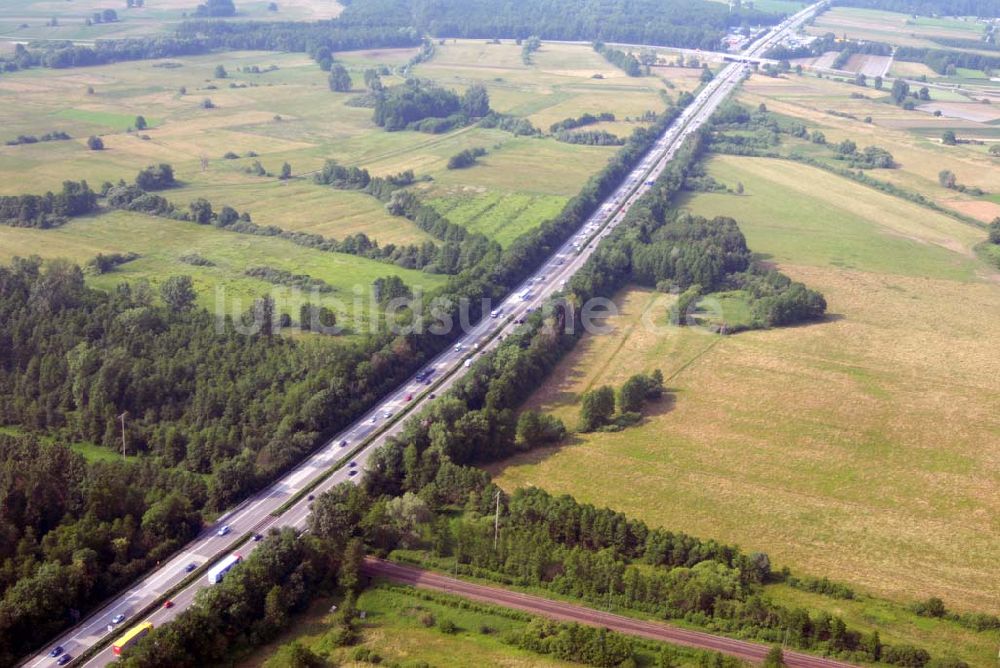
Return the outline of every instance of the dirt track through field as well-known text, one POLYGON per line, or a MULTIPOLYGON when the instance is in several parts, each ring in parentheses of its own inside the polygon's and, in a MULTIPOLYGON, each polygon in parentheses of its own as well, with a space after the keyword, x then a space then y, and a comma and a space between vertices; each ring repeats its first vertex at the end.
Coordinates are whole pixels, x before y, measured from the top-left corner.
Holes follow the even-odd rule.
MULTIPOLYGON (((662 623, 634 619, 569 603, 513 591, 497 587, 474 584, 414 567, 372 558, 366 558, 363 568, 368 575, 383 577, 396 582, 455 595, 485 603, 524 611, 554 620, 574 622, 590 626, 603 627, 621 633, 669 643, 728 654, 749 662, 761 663, 769 651, 769 646, 675 627, 662 623)), ((784 663, 791 668, 838 668, 853 665, 835 660, 785 650, 784 663)))

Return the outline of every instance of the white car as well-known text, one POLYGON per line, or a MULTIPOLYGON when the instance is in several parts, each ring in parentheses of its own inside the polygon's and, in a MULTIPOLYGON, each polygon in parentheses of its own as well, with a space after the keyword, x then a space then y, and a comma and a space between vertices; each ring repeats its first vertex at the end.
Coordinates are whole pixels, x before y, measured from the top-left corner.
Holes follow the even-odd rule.
POLYGON ((463 344, 459 343, 455 345, 454 350, 455 352, 459 352, 463 350, 463 344))
POLYGON ((231 531, 230 525, 223 525, 217 532, 217 536, 224 536, 228 535, 231 531))

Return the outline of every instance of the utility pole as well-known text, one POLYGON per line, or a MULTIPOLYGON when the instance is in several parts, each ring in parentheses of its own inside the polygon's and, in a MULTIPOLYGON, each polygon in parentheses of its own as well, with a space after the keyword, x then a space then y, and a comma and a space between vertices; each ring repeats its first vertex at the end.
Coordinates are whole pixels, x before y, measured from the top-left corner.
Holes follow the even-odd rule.
POLYGON ((127 411, 118 416, 118 418, 121 422, 122 428, 122 449, 123 461, 126 461, 126 446, 125 423, 125 419, 128 414, 127 411))
POLYGON ((494 550, 496 551, 498 544, 499 522, 500 503, 501 491, 498 490, 495 495, 496 501, 495 523, 494 544, 494 550))

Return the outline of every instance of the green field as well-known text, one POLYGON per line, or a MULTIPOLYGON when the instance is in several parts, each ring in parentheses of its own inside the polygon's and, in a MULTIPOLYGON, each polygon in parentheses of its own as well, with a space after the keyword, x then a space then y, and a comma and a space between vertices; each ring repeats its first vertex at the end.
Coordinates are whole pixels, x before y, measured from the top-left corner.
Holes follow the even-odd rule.
MULTIPOLYGON (((360 641, 356 646, 337 647, 330 599, 319 599, 310 610, 272 644, 263 647, 236 662, 237 668, 294 668, 291 658, 292 644, 297 642, 323 657, 332 665, 361 666, 379 663, 407 666, 447 666, 451 668, 477 668, 481 666, 532 667, 567 667, 579 665, 517 648, 503 641, 503 635, 523 630, 528 622, 495 613, 490 609, 457 607, 465 601, 458 597, 435 593, 430 600, 415 589, 378 583, 360 594, 356 608, 365 613, 360 641), (379 657, 378 661, 359 661, 353 658, 359 649, 370 650, 379 657), (452 622, 457 628, 454 633, 441 631, 441 622, 452 622)), ((678 668, 701 665, 693 651, 675 647, 675 664, 678 668)), ((640 651, 640 665, 655 665, 653 651, 644 649, 640 651)))
MULTIPOLYGON (((951 170, 962 184, 979 187, 988 193, 1000 192, 1000 172, 997 159, 988 155, 984 147, 971 144, 944 147, 939 140, 943 132, 951 128, 960 137, 981 139, 992 143, 996 128, 988 123, 961 119, 957 116, 983 112, 992 113, 989 106, 969 101, 949 101, 936 89, 931 92, 932 99, 946 109, 947 115, 939 118, 918 110, 907 111, 880 101, 884 94, 869 87, 862 92, 867 98, 851 98, 859 87, 808 76, 792 76, 786 78, 752 77, 744 86, 737 99, 750 108, 764 103, 769 111, 804 124, 809 131, 820 130, 831 145, 850 138, 860 149, 871 144, 889 150, 897 164, 895 169, 866 170, 868 175, 924 197, 946 207, 987 223, 1000 214, 1000 207, 986 199, 943 188, 938 181, 938 173, 944 169, 951 170), (851 114, 855 119, 833 116, 828 110, 851 114), (872 123, 863 122, 866 116, 872 117, 872 123)), ((844 163, 833 160, 834 150, 782 135, 782 145, 774 149, 780 152, 801 154, 843 169, 844 163)))
POLYGON ((903 46, 943 48, 933 41, 929 37, 943 37, 973 40, 980 38, 985 31, 986 23, 972 19, 919 17, 915 18, 908 14, 875 10, 844 7, 835 7, 822 13, 807 30, 811 34, 821 35, 830 31, 840 36, 846 34, 848 38, 883 42, 903 46))
MULTIPOLYGON (((70 133, 72 140, 0 147, 0 194, 41 193, 59 188, 63 180, 85 178, 95 189, 103 182, 130 181, 146 164, 171 163, 180 185, 163 194, 182 210, 197 197, 250 214, 257 225, 314 233, 338 240, 361 232, 381 245, 423 243, 431 237, 405 219, 388 215, 382 203, 366 194, 315 185, 310 177, 329 158, 382 175, 410 169, 424 179, 417 187, 418 194, 461 224, 506 243, 555 215, 615 153, 615 147, 574 146, 546 138, 517 137, 502 131, 468 127, 441 135, 383 131, 371 122, 371 110, 347 105, 358 93, 331 93, 324 74, 304 53, 227 52, 205 56, 62 70, 34 69, 3 75, 0 86, 0 123, 7 138, 59 130, 70 133), (474 168, 447 170, 448 158, 472 146, 489 151, 474 168), (89 135, 101 135, 106 151, 88 151, 84 142, 89 135), (152 126, 140 132, 125 132, 141 114, 152 126), (284 182, 275 177, 287 161, 294 177, 284 182), (260 177, 246 172, 258 160, 269 175, 260 177), (227 79, 214 78, 215 66, 222 64, 229 72, 227 79), (214 101, 214 110, 200 107, 206 97, 214 101), (253 65, 266 72, 242 72, 253 65)), ((242 275, 246 267, 266 265, 325 280, 337 289, 331 296, 349 304, 356 284, 365 292, 375 277, 398 273, 410 285, 433 289, 444 279, 357 257, 313 251, 275 239, 242 236, 173 221, 116 213, 73 221, 58 230, 0 228, 0 260, 16 255, 64 256, 82 264, 100 252, 137 252, 143 257, 109 274, 87 278, 92 285, 106 289, 123 280, 148 279, 154 287, 170 274, 192 274, 203 306, 217 307, 217 289, 225 289, 228 312, 236 301, 243 306, 274 286, 242 275), (216 263, 212 268, 179 263, 178 257, 195 252, 216 263)), ((610 111, 620 118, 609 129, 625 137, 642 124, 630 118, 665 106, 661 78, 628 78, 586 46, 546 45, 530 66, 521 62, 519 46, 455 41, 437 47, 437 56, 419 66, 419 75, 460 91, 476 81, 486 85, 496 110, 525 114, 541 128, 569 116, 610 111)), ((414 48, 338 53, 359 85, 365 68, 404 64, 415 52, 414 48)), ((294 314, 304 295, 281 295, 281 310, 294 314)), ((694 73, 678 68, 672 73, 680 86, 694 73)), ((388 75, 385 84, 401 83, 400 77, 388 75)), ((372 315, 364 308, 359 327, 372 315)))
MULTIPOLYGON (((366 613, 360 646, 374 651, 385 661, 411 662, 426 661, 429 665, 466 666, 470 668, 483 665, 530 666, 570 666, 574 664, 550 660, 543 656, 508 646, 501 642, 498 636, 506 631, 522 628, 526 624, 500 616, 456 609, 436 602, 423 600, 404 589, 376 587, 365 591, 359 597, 356 607, 366 613), (450 620, 460 628, 457 634, 445 634, 433 625, 429 628, 419 621, 423 615, 432 615, 435 621, 450 620), (485 635, 478 630, 485 625, 494 630, 485 635)), ((287 658, 291 642, 297 641, 319 654, 325 654, 337 665, 371 665, 352 661, 356 647, 338 648, 334 643, 330 616, 324 614, 332 601, 328 599, 315 605, 308 615, 275 643, 259 650, 238 664, 242 668, 261 666, 268 668, 292 668, 287 658)))
POLYGON ((505 194, 494 191, 482 191, 472 188, 458 193, 444 192, 443 196, 430 199, 429 203, 450 220, 473 231, 483 233, 505 245, 527 230, 533 228, 541 222, 556 217, 568 199, 553 195, 505 194))
POLYGON ((214 227, 123 212, 112 212, 91 217, 75 219, 60 228, 48 230, 0 227, 0 261, 6 262, 12 257, 39 254, 49 257, 65 257, 81 264, 100 253, 138 253, 141 257, 104 275, 87 277, 94 287, 109 289, 124 281, 148 280, 155 289, 167 277, 178 274, 192 275, 200 298, 200 304, 214 313, 237 314, 248 309, 253 300, 262 294, 273 295, 279 311, 297 316, 299 306, 306 301, 329 304, 338 313, 340 322, 353 331, 366 327, 371 315, 369 301, 372 281, 380 276, 398 275, 409 285, 428 291, 444 283, 445 277, 409 270, 347 254, 331 253, 301 247, 280 239, 231 233, 214 227), (317 296, 276 285, 242 275, 246 267, 268 266, 321 279, 333 287, 334 292, 317 296), (182 262, 180 257, 194 253, 212 262, 215 266, 196 266, 182 262), (355 297, 360 293, 359 308, 355 310, 355 297))
MULTIPOLYGON (((953 608, 997 612, 996 532, 990 526, 998 515, 996 445, 1000 441, 999 362, 983 333, 1000 328, 1000 282, 995 271, 975 257, 972 247, 983 238, 983 231, 815 169, 784 161, 724 156, 710 160, 709 173, 724 182, 744 182, 746 195, 697 194, 685 205, 702 215, 736 216, 752 250, 796 279, 824 293, 830 316, 825 323, 724 337, 664 324, 672 296, 635 289, 621 293, 613 335, 584 338, 528 402, 576 425, 579 393, 607 382, 619 387, 630 374, 662 368, 672 399, 650 406, 642 424, 619 433, 575 434, 564 447, 530 452, 493 468, 505 488, 532 484, 620 510, 657 525, 741 544, 747 550, 766 550, 774 563, 804 574, 829 577, 903 603, 937 594, 953 608)), ((970 635, 967 641, 985 652, 990 638, 970 635)))

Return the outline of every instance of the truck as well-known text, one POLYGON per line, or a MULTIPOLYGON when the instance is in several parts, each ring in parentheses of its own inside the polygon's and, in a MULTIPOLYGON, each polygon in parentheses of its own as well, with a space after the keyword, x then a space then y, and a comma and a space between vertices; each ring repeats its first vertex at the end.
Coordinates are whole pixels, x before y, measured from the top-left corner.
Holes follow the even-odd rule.
POLYGON ((121 654, 124 650, 132 646, 153 629, 153 624, 148 622, 137 625, 117 639, 112 645, 113 653, 117 656, 121 654))
POLYGON ((209 570, 207 577, 210 585, 217 584, 222 581, 225 576, 231 569, 242 561, 241 555, 234 553, 224 558, 209 570))

